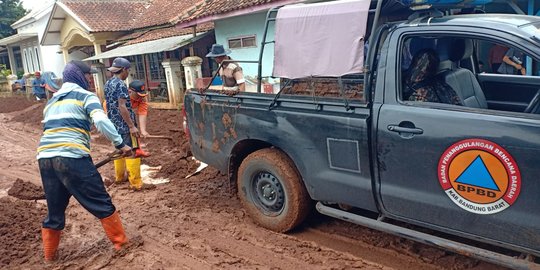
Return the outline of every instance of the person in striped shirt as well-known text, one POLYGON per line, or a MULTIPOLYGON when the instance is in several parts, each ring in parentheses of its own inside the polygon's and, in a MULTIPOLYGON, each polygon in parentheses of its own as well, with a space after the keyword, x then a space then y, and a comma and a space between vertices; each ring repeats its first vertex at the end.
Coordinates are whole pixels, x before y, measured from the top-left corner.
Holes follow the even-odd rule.
POLYGON ((101 176, 94 165, 90 153, 90 130, 92 123, 118 149, 122 151, 124 156, 132 155, 131 148, 125 144, 112 123, 105 114, 98 98, 94 93, 88 91, 89 83, 89 76, 96 71, 81 61, 72 61, 66 65, 63 74, 63 85, 48 102, 44 109, 43 132, 37 151, 37 157, 48 209, 48 213, 42 224, 42 236, 45 261, 54 261, 60 240, 61 231, 65 228, 65 211, 72 195, 86 209, 100 220, 107 236, 118 250, 128 241, 123 228, 117 211, 105 189, 101 176))

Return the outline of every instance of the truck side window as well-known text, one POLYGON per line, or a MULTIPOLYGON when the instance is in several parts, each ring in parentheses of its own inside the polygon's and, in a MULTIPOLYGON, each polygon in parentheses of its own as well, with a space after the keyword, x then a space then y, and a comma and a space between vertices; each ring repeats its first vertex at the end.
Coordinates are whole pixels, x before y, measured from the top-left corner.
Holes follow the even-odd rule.
POLYGON ((524 54, 520 48, 506 45, 496 41, 454 36, 440 36, 424 37, 409 37, 404 40, 401 50, 401 80, 402 84, 400 97, 402 102, 408 102, 414 105, 422 102, 443 103, 481 109, 525 113, 540 113, 540 105, 533 104, 540 92, 540 78, 529 75, 538 73, 536 60, 524 54), (432 62, 426 63, 428 57, 424 55, 424 61, 420 60, 427 50, 432 62), (532 61, 533 65, 527 65, 527 61, 532 61), (532 67, 533 70, 527 70, 527 66, 532 67))

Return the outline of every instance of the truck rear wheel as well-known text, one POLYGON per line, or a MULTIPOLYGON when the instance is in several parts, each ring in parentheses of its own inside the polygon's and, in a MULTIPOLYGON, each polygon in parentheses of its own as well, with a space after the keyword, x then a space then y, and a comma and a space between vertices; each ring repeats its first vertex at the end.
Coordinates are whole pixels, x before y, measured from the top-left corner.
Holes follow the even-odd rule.
POLYGON ((291 230, 302 222, 306 217, 310 211, 311 201, 301 178, 294 164, 287 155, 277 149, 267 148, 255 152, 247 156, 241 164, 238 173, 238 178, 237 180, 239 197, 244 207, 250 216, 259 224, 264 227, 277 232, 285 232, 291 230))

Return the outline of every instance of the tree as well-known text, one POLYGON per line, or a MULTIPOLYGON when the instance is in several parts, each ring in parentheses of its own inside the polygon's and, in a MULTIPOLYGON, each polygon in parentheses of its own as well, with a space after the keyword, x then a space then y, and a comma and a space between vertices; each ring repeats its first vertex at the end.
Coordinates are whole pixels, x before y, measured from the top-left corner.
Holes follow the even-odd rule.
POLYGON ((12 24, 25 15, 27 12, 23 7, 20 0, 0 0, 0 39, 10 36, 15 34, 15 30, 11 28, 11 24, 12 24))

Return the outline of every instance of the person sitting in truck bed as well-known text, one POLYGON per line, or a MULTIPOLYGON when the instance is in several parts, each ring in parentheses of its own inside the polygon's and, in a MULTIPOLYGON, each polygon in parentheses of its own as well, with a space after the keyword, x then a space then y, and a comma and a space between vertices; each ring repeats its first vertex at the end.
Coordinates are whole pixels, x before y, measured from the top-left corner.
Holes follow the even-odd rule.
POLYGON ((464 105, 456 92, 452 87, 436 76, 440 60, 436 52, 432 49, 423 49, 416 53, 411 62, 411 65, 409 69, 406 73, 404 89, 404 94, 408 93, 409 95, 408 100, 413 101, 430 102, 451 104, 458 105, 464 105))

